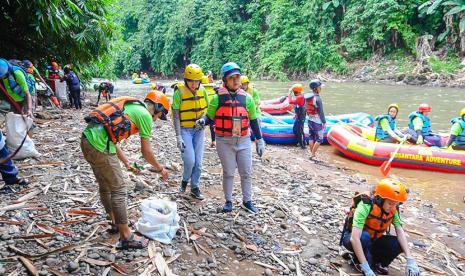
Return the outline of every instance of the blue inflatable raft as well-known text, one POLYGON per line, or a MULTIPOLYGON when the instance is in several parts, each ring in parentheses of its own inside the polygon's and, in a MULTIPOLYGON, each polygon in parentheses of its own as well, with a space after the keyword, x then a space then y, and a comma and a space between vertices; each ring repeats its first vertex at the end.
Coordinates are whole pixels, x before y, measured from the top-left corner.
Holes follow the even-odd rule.
MULTIPOLYGON (((293 116, 261 116, 261 128, 264 141, 269 144, 282 144, 286 145, 290 144, 292 145, 297 144, 297 140, 293 132, 293 126, 294 120, 293 116)), ((370 115, 366 113, 353 113, 351 114, 345 114, 326 117, 327 124, 326 125, 326 129, 324 133, 324 143, 328 143, 327 138, 327 134, 332 126, 340 122, 351 123, 361 126, 374 126, 374 118, 370 115)), ((308 142, 308 125, 306 120, 304 130, 305 135, 308 142)))

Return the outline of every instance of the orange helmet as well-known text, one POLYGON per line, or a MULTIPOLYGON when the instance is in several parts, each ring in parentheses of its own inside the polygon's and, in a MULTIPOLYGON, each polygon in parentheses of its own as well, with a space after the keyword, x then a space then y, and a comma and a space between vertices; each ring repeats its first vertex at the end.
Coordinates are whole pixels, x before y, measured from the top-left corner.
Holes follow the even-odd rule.
POLYGON ((57 62, 52 62, 51 65, 53 69, 58 69, 58 67, 59 67, 57 62))
POLYGON ((378 196, 384 199, 388 199, 399 202, 405 202, 407 199, 407 190, 403 184, 399 181, 394 179, 388 178, 386 179, 382 179, 376 186, 374 194, 376 196, 378 196))
POLYGON ((429 104, 425 103, 423 103, 418 106, 418 111, 421 112, 431 112, 432 108, 429 104))
POLYGON ((299 83, 298 84, 294 84, 291 88, 292 91, 298 94, 299 94, 303 93, 304 89, 303 85, 299 83))
POLYGON ((161 115, 160 119, 165 120, 167 120, 166 115, 167 115, 169 111, 171 106, 168 97, 163 93, 159 91, 153 90, 152 89, 146 96, 144 101, 148 101, 152 102, 155 106, 155 113, 162 112, 162 117, 161 115))

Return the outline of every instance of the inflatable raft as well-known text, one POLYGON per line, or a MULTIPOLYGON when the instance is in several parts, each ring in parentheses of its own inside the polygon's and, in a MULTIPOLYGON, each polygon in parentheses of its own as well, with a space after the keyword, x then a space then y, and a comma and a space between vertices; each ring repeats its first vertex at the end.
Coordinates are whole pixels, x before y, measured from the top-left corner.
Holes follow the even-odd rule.
MULTIPOLYGON (((261 123, 262 135, 266 143, 271 144, 297 144, 297 140, 293 132, 294 116, 278 116, 274 117, 266 116, 261 116, 261 123)), ((326 117, 327 122, 326 129, 324 133, 324 143, 327 143, 327 133, 331 127, 339 122, 350 123, 355 123, 364 126, 373 126, 374 120, 371 115, 364 113, 354 113, 352 114, 346 114, 326 117)), ((306 139, 308 142, 308 125, 305 121, 304 132, 306 135, 306 139)))
POLYGON ((132 83, 135 84, 142 84, 149 83, 149 80, 148 79, 136 78, 132 80, 132 83))
POLYGON ((276 99, 261 101, 260 106, 261 111, 265 112, 272 115, 284 115, 288 114, 288 112, 293 110, 294 105, 289 103, 287 96, 283 96, 283 97, 276 99))
MULTIPOLYGON (((373 137, 374 129, 345 124, 340 124, 333 127, 328 134, 328 139, 329 143, 348 157, 367 164, 379 166, 385 161, 389 159, 398 145, 390 143, 376 142, 369 139, 373 137)), ((403 144, 393 160, 392 166, 404 168, 437 171, 452 173, 465 173, 465 151, 456 151, 449 149, 405 144, 403 144)), ((448 137, 444 136, 442 141, 446 141, 448 137)))

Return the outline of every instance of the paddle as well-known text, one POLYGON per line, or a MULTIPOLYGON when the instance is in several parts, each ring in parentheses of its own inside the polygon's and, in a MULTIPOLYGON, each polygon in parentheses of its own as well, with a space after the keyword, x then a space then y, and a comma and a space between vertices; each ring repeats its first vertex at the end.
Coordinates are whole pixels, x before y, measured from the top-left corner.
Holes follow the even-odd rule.
POLYGON ((403 144, 407 139, 403 139, 398 145, 392 155, 388 161, 384 161, 380 167, 380 170, 384 177, 388 175, 391 168, 391 164, 395 157, 398 152, 403 144))
POLYGON ((262 114, 265 115, 265 116, 277 121, 282 124, 288 125, 289 124, 284 121, 280 119, 276 116, 272 116, 272 115, 264 111, 261 111, 262 114))

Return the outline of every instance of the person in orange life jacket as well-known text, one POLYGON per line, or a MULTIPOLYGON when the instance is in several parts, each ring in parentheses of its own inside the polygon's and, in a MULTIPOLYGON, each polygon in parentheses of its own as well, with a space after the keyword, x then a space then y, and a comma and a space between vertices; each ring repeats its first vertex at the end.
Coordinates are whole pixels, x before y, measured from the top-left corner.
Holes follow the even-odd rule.
POLYGON ((250 139, 249 127, 251 128, 256 138, 256 149, 257 153, 261 158, 265 148, 265 144, 263 140, 257 114, 256 106, 251 95, 241 89, 241 71, 239 66, 233 62, 228 62, 222 66, 221 71, 223 86, 218 89, 218 94, 213 96, 207 111, 207 115, 196 121, 196 126, 202 128, 207 124, 214 122, 217 142, 216 148, 223 168, 223 188, 226 202, 223 208, 223 212, 232 212, 233 207, 232 198, 235 170, 238 169, 241 180, 242 198, 242 207, 247 211, 254 214, 258 212, 252 201, 252 143, 250 139))
POLYGON ((310 159, 316 159, 316 152, 320 145, 323 141, 323 136, 326 126, 326 122, 322 101, 320 96, 321 88, 323 85, 319 79, 314 79, 309 84, 310 88, 313 92, 312 96, 306 99, 306 112, 308 116, 309 136, 309 147, 311 154, 310 159))
POLYGON ((177 140, 177 145, 180 151, 183 162, 183 172, 181 184, 179 190, 181 193, 185 193, 189 180, 191 185, 191 196, 196 199, 203 201, 204 197, 200 190, 200 180, 203 157, 204 153, 205 133, 203 128, 196 128, 195 122, 204 115, 207 109, 209 100, 207 92, 201 83, 201 80, 204 74, 201 68, 195 64, 190 64, 185 68, 184 75, 184 82, 176 83, 174 86, 173 102, 172 106, 173 112, 173 122, 177 140))
POLYGON ((400 253, 404 252, 407 260, 406 271, 406 276, 418 276, 420 273, 417 265, 409 250, 407 239, 403 229, 398 206, 407 200, 407 189, 400 181, 392 179, 383 179, 376 185, 373 196, 368 192, 362 193, 355 196, 350 210, 346 218, 343 232, 340 243, 350 251, 354 252, 364 274, 368 276, 375 276, 373 269, 380 275, 388 275, 388 266, 400 253), (389 235, 391 223, 395 227, 396 236, 389 235))
POLYGON ((294 119, 293 132, 297 139, 299 145, 302 149, 306 149, 306 143, 305 138, 304 127, 306 116, 305 103, 305 99, 303 94, 304 88, 302 84, 294 84, 289 90, 288 99, 289 103, 294 105, 295 118, 294 119), (291 97, 292 94, 295 98, 291 97))
POLYGON ((23 113, 29 117, 33 117, 32 106, 32 98, 30 88, 30 81, 28 76, 26 72, 21 68, 11 65, 7 60, 0 58, 0 86, 1 84, 6 91, 1 91, 8 94, 4 96, 11 101, 11 106, 16 106, 21 110, 15 110, 16 113, 23 113))
POLYGON ((163 93, 151 91, 146 95, 144 103, 132 97, 119 97, 99 106, 86 117, 87 126, 83 133, 81 140, 81 147, 84 157, 92 169, 99 187, 100 198, 103 205, 112 222, 108 232, 120 234, 120 241, 117 247, 119 249, 139 248, 147 247, 148 240, 136 237, 131 231, 128 224, 126 197, 126 188, 119 160, 129 171, 134 170, 118 143, 137 133, 140 137, 142 155, 147 162, 152 165, 156 172, 160 174, 165 182, 168 178, 168 172, 157 160, 153 153, 150 141, 152 134, 153 122, 159 119, 166 120, 170 107, 169 99, 163 93))

